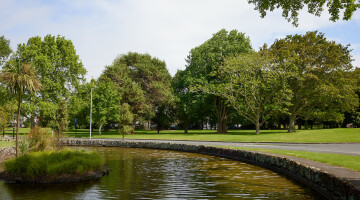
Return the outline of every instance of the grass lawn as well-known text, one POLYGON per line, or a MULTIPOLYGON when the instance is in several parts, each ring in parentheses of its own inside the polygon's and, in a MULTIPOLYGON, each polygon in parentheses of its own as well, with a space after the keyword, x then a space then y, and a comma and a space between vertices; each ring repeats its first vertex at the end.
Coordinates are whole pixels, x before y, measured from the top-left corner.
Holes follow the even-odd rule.
MULTIPOLYGON (((192 140, 215 141, 253 142, 284 142, 307 143, 316 143, 339 142, 360 142, 360 128, 337 128, 335 129, 298 130, 294 133, 287 133, 287 130, 262 130, 260 135, 255 135, 255 130, 230 130, 225 134, 217 134, 215 130, 189 130, 189 133, 185 134, 183 130, 174 130, 160 131, 160 135, 155 131, 147 131, 139 130, 135 131, 135 134, 126 135, 125 138, 134 139, 153 139, 176 140, 192 140)), ((110 138, 119 139, 123 137, 115 130, 112 130, 108 132, 102 132, 102 136, 98 134, 97 130, 92 131, 92 138, 110 138)), ((76 134, 74 130, 70 130, 63 135, 66 137, 89 137, 89 130, 83 129, 78 129, 76 134)))
POLYGON ((14 145, 16 143, 9 141, 0 141, 0 148, 10 147, 14 145))
MULTIPOLYGON (((19 131, 19 135, 22 136, 30 132, 30 128, 20 128, 19 131)), ((11 127, 10 127, 6 128, 5 136, 6 135, 12 137, 13 135, 13 128, 11 127)), ((0 129, 1 137, 3 136, 3 132, 2 128, 0 129)), ((16 138, 16 129, 15 127, 14 135, 16 138)), ((51 129, 49 128, 43 128, 49 131, 51 131, 51 129)))
POLYGON ((222 147, 220 148, 225 148, 238 149, 256 151, 263 152, 272 153, 290 156, 298 157, 306 159, 323 163, 335 166, 340 166, 360 172, 360 156, 342 155, 336 154, 320 153, 301 151, 280 150, 274 149, 249 148, 245 147, 232 147, 226 146, 228 147, 222 147))

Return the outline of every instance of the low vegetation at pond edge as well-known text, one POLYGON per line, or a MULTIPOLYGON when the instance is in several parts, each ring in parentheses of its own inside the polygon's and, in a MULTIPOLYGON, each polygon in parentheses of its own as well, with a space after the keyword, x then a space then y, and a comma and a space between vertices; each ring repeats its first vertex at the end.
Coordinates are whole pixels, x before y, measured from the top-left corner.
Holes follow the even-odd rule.
POLYGON ((81 174, 92 171, 99 170, 103 167, 104 162, 100 155, 94 151, 74 150, 64 149, 60 151, 53 151, 35 152, 21 156, 21 157, 8 160, 4 163, 5 171, 10 174, 21 176, 29 177, 44 176, 55 176, 65 174, 81 174))

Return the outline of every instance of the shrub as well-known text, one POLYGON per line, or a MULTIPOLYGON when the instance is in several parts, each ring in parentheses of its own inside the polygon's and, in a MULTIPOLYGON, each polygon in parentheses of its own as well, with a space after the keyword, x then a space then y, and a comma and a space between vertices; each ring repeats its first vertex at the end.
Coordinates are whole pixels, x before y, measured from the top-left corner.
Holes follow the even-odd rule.
POLYGON ((82 174, 91 171, 99 170, 103 167, 104 162, 99 153, 94 151, 76 150, 63 149, 59 151, 54 151, 34 152, 9 160, 4 163, 5 171, 11 174, 15 175, 19 175, 29 177, 43 176, 44 175, 55 176, 65 174, 82 174))
POLYGON ((49 132, 37 126, 35 128, 31 129, 31 131, 28 135, 28 139, 29 143, 30 151, 38 151, 53 150, 55 146, 55 137, 51 136, 49 132))

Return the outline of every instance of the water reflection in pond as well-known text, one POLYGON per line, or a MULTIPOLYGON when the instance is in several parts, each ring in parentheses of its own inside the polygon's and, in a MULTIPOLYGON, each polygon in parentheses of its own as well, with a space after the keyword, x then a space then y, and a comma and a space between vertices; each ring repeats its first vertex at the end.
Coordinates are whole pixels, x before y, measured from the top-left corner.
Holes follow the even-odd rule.
POLYGON ((99 180, 80 183, 40 185, 8 184, 0 181, 0 199, 117 199, 321 199, 308 189, 304 188, 281 176, 271 171, 258 167, 239 162, 221 158, 198 154, 159 150, 124 148, 98 147, 88 147, 91 149, 99 151, 104 157, 109 167, 112 171, 109 175, 104 177, 99 180))

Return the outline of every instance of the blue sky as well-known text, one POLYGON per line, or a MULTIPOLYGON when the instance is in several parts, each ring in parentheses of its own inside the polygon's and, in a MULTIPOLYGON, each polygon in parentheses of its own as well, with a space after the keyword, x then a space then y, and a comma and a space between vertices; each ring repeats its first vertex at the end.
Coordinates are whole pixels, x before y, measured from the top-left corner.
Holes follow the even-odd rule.
POLYGON ((256 50, 265 43, 272 44, 275 40, 291 34, 303 34, 309 31, 317 30, 324 33, 326 37, 344 45, 350 44, 353 51, 354 65, 360 67, 360 11, 356 11, 351 21, 344 21, 332 22, 328 20, 329 16, 326 9, 320 18, 309 14, 305 10, 300 13, 299 20, 299 27, 294 27, 283 18, 279 10, 270 13, 263 19, 246 0, 136 0, 65 0, 61 1, 33 0, 0 0, 0 6, 2 10, 0 14, 0 33, 10 40, 13 51, 19 43, 26 43, 31 36, 44 36, 48 34, 65 36, 73 42, 79 56, 88 72, 87 78, 97 78, 104 69, 106 65, 110 65, 116 56, 132 51, 149 54, 165 61, 170 72, 173 76, 178 69, 185 69, 185 59, 191 49, 201 44, 222 28, 229 30, 236 29, 250 37, 251 43, 256 50))

